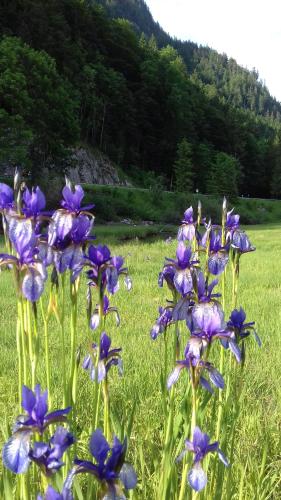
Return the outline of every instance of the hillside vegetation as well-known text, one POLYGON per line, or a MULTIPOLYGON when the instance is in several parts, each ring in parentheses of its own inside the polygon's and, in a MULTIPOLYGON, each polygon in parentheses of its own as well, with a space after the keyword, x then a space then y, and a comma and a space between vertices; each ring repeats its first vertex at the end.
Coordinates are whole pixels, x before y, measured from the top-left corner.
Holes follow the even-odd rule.
POLYGON ((280 196, 281 186, 280 106, 258 80, 257 74, 243 70, 233 61, 212 51, 170 39, 153 21, 144 2, 110 2, 110 7, 117 9, 114 14, 130 17, 135 23, 122 19, 111 19, 97 2, 72 0, 12 0, 0 4, 0 164, 21 164, 32 174, 33 182, 40 178, 42 167, 47 165, 63 173, 69 150, 82 142, 103 151, 132 178, 141 171, 144 187, 151 172, 164 188, 205 193, 234 195, 241 194, 261 197, 280 196), (141 33, 149 16, 151 29, 146 35, 141 33), (139 20, 141 13, 145 17, 142 24, 139 20), (132 18, 132 12, 137 13, 137 19, 132 18))

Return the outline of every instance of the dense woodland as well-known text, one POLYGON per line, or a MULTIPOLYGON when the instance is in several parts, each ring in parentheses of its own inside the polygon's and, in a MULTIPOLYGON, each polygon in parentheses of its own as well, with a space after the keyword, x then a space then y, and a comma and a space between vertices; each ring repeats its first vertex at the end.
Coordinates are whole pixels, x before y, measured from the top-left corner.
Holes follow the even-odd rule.
POLYGON ((0 162, 25 165, 36 178, 45 164, 53 165, 62 171, 70 148, 82 143, 103 151, 124 170, 129 177, 145 184, 148 176, 169 188, 221 194, 241 194, 262 197, 281 197, 281 104, 271 97, 265 86, 260 82, 256 71, 250 72, 238 66, 235 61, 210 49, 172 39, 153 20, 143 0, 98 1, 64 0, 1 0, 0 7, 0 162))

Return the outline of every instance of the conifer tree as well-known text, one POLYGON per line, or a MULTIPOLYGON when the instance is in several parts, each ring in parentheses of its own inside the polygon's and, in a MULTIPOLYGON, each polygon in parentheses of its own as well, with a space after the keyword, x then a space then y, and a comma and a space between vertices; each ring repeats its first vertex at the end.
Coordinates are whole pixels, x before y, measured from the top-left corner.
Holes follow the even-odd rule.
POLYGON ((193 174, 192 151, 192 147, 190 143, 184 137, 178 144, 176 159, 174 163, 175 185, 175 190, 181 192, 189 192, 193 190, 193 180, 194 172, 193 174))

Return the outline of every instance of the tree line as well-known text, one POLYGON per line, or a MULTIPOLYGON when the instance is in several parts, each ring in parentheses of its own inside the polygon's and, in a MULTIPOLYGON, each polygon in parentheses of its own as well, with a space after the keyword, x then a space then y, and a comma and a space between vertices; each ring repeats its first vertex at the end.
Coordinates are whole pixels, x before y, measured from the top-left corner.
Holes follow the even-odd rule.
POLYGON ((22 164, 27 166, 36 178, 46 164, 62 170, 71 148, 78 144, 85 143, 104 152, 133 179, 152 175, 161 178, 167 188, 197 190, 201 192, 218 192, 223 177, 225 187, 230 193, 264 197, 280 196, 281 167, 280 162, 280 121, 277 111, 263 114, 250 105, 230 104, 218 90, 212 90, 212 83, 205 83, 190 72, 182 55, 170 44, 161 46, 154 36, 148 37, 125 19, 111 19, 100 5, 90 1, 68 0, 6 0, 0 4, 0 163, 22 164))

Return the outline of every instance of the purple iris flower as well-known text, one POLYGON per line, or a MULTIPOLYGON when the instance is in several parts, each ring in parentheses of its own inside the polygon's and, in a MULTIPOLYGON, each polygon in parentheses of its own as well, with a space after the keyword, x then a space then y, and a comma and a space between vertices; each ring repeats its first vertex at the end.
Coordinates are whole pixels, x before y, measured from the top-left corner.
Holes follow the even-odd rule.
POLYGON ((195 228, 195 224, 193 218, 193 209, 191 205, 184 213, 184 218, 178 232, 178 238, 177 236, 178 241, 184 241, 186 240, 191 241, 194 239, 196 231, 195 228))
POLYGON ((0 183, 0 211, 8 209, 14 208, 14 194, 13 189, 9 186, 3 183, 0 183))
POLYGON ((36 463, 47 477, 51 476, 63 466, 64 462, 61 460, 65 452, 75 441, 74 437, 68 430, 61 426, 59 426, 50 440, 50 443, 39 442, 35 442, 32 448, 29 453, 30 460, 36 463))
POLYGON ((158 282, 159 287, 163 288, 163 284, 165 280, 170 290, 173 292, 175 291, 174 279, 176 270, 174 266, 169 265, 165 265, 163 268, 162 272, 159 273, 158 282))
POLYGON ((91 380, 95 381, 96 379, 99 384, 106 377, 108 372, 113 365, 118 366, 120 375, 122 372, 122 361, 120 356, 121 348, 110 349, 111 344, 111 340, 104 331, 101 335, 99 350, 97 344, 92 344, 92 353, 87 355, 84 360, 82 365, 85 370, 89 370, 91 380), (99 354, 99 359, 96 367, 96 359, 99 354))
POLYGON ((89 248, 88 253, 85 257, 84 265, 91 267, 87 272, 87 276, 91 281, 93 286, 102 287, 103 290, 107 289, 109 293, 114 294, 119 290, 119 275, 125 275, 125 285, 128 290, 131 290, 132 286, 131 278, 129 277, 127 268, 123 267, 124 259, 120 256, 111 256, 110 250, 106 245, 102 246, 102 245, 95 246, 91 245, 89 248))
POLYGON ((46 206, 46 200, 45 196, 38 186, 30 191, 27 187, 23 194, 23 202, 24 204, 23 209, 23 213, 28 217, 37 217, 41 215, 46 206))
POLYGON ((51 424, 59 422, 65 422, 67 416, 71 409, 71 406, 64 409, 58 410, 48 413, 48 395, 47 391, 41 392, 40 384, 36 384, 34 392, 23 384, 22 391, 22 408, 26 411, 28 416, 19 418, 17 422, 17 430, 22 427, 26 430, 29 429, 33 432, 37 432, 42 435, 46 428, 51 424))
POLYGON ((210 440, 209 436, 201 431, 199 427, 195 427, 193 434, 193 441, 187 440, 185 442, 185 449, 178 458, 178 461, 182 459, 187 452, 192 452, 194 455, 193 467, 188 473, 187 480, 192 489, 196 491, 200 491, 206 486, 207 480, 207 476, 202 467, 202 462, 208 453, 216 452, 219 458, 226 467, 228 467, 229 463, 225 456, 219 447, 219 443, 215 442, 210 444, 210 440))
POLYGON ((93 245, 89 247, 88 254, 88 258, 91 264, 92 264, 99 269, 102 266, 108 262, 111 258, 111 253, 109 248, 105 245, 99 245, 95 246, 93 245))
POLYGON ((235 335, 227 326, 224 321, 224 314, 218 302, 207 302, 206 303, 196 304, 192 310, 192 320, 190 325, 191 332, 193 336, 197 336, 203 340, 207 345, 216 339, 226 340, 231 350, 239 363, 241 360, 241 352, 236 342, 235 335))
POLYGON ((63 488, 62 493, 58 493, 52 486, 48 486, 48 487, 44 496, 43 498, 41 495, 37 495, 37 500, 73 500, 73 496, 70 490, 71 489, 63 488))
POLYGON ((232 211, 227 212, 226 223, 226 229, 228 233, 232 234, 233 232, 234 231, 239 228, 240 220, 240 216, 237 214, 233 214, 234 209, 230 210, 232 211))
POLYGON ((251 243, 248 237, 245 233, 240 230, 236 230, 233 234, 231 245, 235 252, 236 251, 240 254, 247 253, 255 250, 255 248, 251 243))
POLYGON ((95 205, 89 205, 81 208, 81 203, 84 196, 84 192, 81 186, 77 185, 73 192, 70 186, 66 185, 63 190, 63 200, 61 204, 63 208, 56 210, 51 219, 48 232, 48 242, 51 246, 55 244, 56 240, 63 241, 66 237, 73 238, 73 242, 77 244, 77 239, 81 244, 81 239, 85 242, 85 233, 89 234, 91 227, 84 218, 79 217, 81 215, 89 217, 93 219, 93 216, 86 211, 89 210, 95 205), (77 223, 77 217, 79 221, 77 223))
MULTIPOLYGON (((110 303, 108 297, 105 295, 103 298, 103 316, 106 316, 111 313, 114 313, 116 317, 116 325, 119 326, 120 324, 120 318, 118 310, 116 307, 110 307, 110 303)), ((96 329, 97 329, 100 323, 100 318, 98 304, 95 309, 91 318, 90 325, 91 329, 95 330, 96 329)))
POLYGON ((202 360, 201 356, 203 352, 203 342, 200 338, 192 337, 192 335, 185 349, 185 359, 176 362, 176 367, 170 375, 167 382, 167 388, 170 389, 175 382, 176 384, 181 372, 184 368, 187 369, 192 379, 192 383, 197 387, 198 383, 212 394, 213 390, 208 381, 202 374, 203 373, 207 372, 209 378, 213 385, 220 389, 224 389, 224 379, 217 369, 209 362, 202 360))
POLYGON ((94 219, 89 217, 84 214, 80 214, 74 219, 70 236, 71 241, 76 245, 81 245, 91 240, 95 239, 95 237, 90 235, 93 227, 94 219))
POLYGON ((252 332, 258 345, 261 346, 261 341, 254 327, 255 322, 249 322, 245 323, 246 318, 246 314, 242 307, 240 307, 240 310, 234 309, 231 314, 227 325, 229 328, 234 330, 237 341, 240 339, 244 339, 249 336, 252 332))
MULTIPOLYGON (((59 274, 62 274, 68 270, 72 270, 74 274, 77 269, 79 272, 81 264, 83 260, 83 254, 82 249, 80 245, 71 245, 64 248, 65 244, 63 243, 57 242, 53 254, 53 259, 56 269, 59 274)), ((76 278, 76 273, 73 277, 76 278)))
POLYGON ((89 205, 82 207, 81 208, 81 204, 85 194, 83 189, 80 185, 76 185, 74 188, 74 192, 70 187, 71 186, 66 185, 63 189, 62 193, 63 199, 61 202, 61 206, 66 210, 70 212, 79 213, 79 212, 92 209, 94 206, 94 204, 89 205))
POLYGON ((184 296, 191 292, 193 288, 193 284, 191 272, 191 268, 199 261, 195 260, 192 260, 192 251, 190 247, 186 247, 183 241, 178 243, 178 247, 176 253, 176 259, 165 258, 169 262, 168 266, 175 266, 175 271, 174 280, 173 280, 175 288, 182 296, 184 296))
POLYGON ((70 473, 64 485, 70 489, 74 476, 81 473, 88 473, 93 475, 101 484, 104 488, 103 490, 104 498, 121 499, 125 498, 122 489, 119 484, 119 480, 126 490, 134 489, 137 483, 137 476, 132 466, 124 461, 127 449, 127 442, 126 438, 122 444, 116 436, 114 436, 112 448, 105 438, 101 430, 97 429, 92 435, 90 439, 90 452, 96 463, 89 461, 77 459, 74 460, 74 467, 70 473))
POLYGON ((218 283, 218 280, 214 280, 208 285, 205 279, 204 274, 201 270, 197 276, 197 292, 198 302, 209 302, 216 298, 220 297, 222 295, 218 293, 212 293, 214 288, 218 283))
POLYGON ((73 282, 80 273, 82 269, 84 261, 83 256, 83 252, 82 250, 85 243, 95 238, 90 234, 93 226, 94 220, 83 214, 81 214, 72 220, 72 226, 69 232, 63 239, 57 238, 53 240, 51 248, 51 253, 47 246, 45 249, 45 257, 51 256, 52 251, 53 262, 55 265, 58 273, 62 274, 67 270, 73 271, 72 280, 73 282))
POLYGON ((229 245, 222 246, 221 241, 221 232, 216 232, 212 230, 210 234, 209 245, 209 250, 210 254, 208 260, 208 269, 211 274, 216 275, 220 275, 224 270, 228 262, 229 258, 228 253, 229 245))
POLYGON ((23 384, 22 391, 22 406, 28 415, 22 415, 17 418, 14 428, 14 433, 5 444, 3 448, 3 463, 8 469, 15 473, 24 473, 28 469, 30 461, 29 455, 30 451, 30 445, 31 435, 35 433, 42 435, 47 427, 52 424, 60 422, 66 422, 67 415, 71 409, 70 407, 52 412, 48 413, 47 392, 42 393, 39 383, 35 388, 34 392, 23 384))
POLYGON ((0 266, 10 264, 16 267, 20 272, 20 279, 19 286, 26 299, 32 302, 36 302, 39 299, 43 292, 45 283, 47 279, 47 273, 45 268, 41 261, 38 260, 37 255, 38 254, 37 241, 30 219, 23 219, 15 217, 11 217, 9 220, 9 238, 13 246, 17 253, 17 257, 9 254, 0 254, 0 266))
POLYGON ((165 308, 159 307, 159 316, 156 321, 156 322, 152 328, 150 334, 152 340, 155 340, 159 335, 165 331, 166 331, 167 327, 171 325, 173 322, 173 315, 172 308, 167 307, 165 308))

